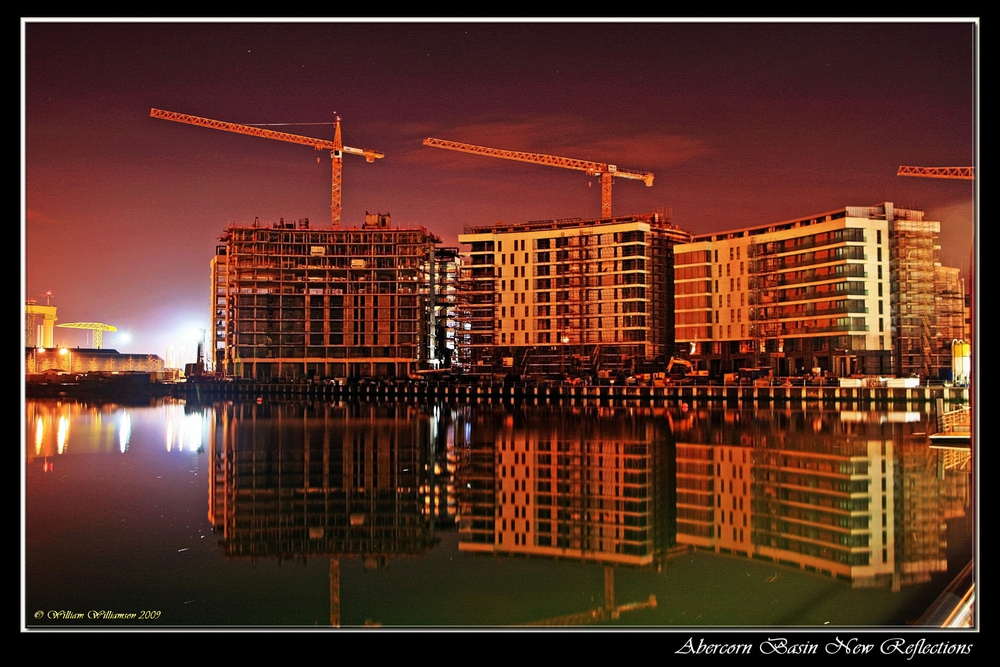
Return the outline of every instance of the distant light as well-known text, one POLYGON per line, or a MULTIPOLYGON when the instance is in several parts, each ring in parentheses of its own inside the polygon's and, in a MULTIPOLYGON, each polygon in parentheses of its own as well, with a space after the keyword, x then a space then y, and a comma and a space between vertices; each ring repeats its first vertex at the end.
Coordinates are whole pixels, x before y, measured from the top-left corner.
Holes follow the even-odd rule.
POLYGON ((192 327, 187 330, 183 342, 188 343, 195 343, 204 341, 206 329, 198 327, 192 327))
POLYGON ((117 333, 118 340, 122 343, 127 343, 131 342, 131 334, 128 332, 122 331, 117 333))

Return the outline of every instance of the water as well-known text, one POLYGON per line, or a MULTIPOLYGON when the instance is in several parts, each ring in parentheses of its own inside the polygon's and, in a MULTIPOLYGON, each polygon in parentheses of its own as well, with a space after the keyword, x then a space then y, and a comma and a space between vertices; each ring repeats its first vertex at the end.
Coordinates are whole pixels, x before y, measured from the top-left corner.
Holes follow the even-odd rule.
POLYGON ((972 557, 972 497, 968 456, 928 447, 929 415, 918 412, 859 412, 842 405, 802 410, 709 407, 626 407, 484 404, 222 402, 200 405, 169 399, 144 406, 37 400, 25 406, 25 622, 28 627, 460 627, 501 627, 540 624, 674 628, 813 627, 889 628, 913 622, 972 557))

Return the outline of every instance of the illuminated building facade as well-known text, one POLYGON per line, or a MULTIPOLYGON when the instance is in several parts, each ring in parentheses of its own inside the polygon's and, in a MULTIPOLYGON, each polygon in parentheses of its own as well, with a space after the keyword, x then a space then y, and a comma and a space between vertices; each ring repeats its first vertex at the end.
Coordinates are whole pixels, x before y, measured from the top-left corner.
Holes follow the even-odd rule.
POLYGON ((463 370, 476 375, 500 372, 531 376, 571 374, 581 376, 633 371, 636 362, 669 356, 673 342, 673 245, 690 240, 690 235, 673 227, 662 213, 591 220, 555 220, 468 228, 458 239, 469 247, 462 260, 459 303, 459 357, 463 370))
POLYGON ((937 318, 934 311, 939 222, 923 221, 923 211, 896 208, 890 203, 865 207, 854 206, 814 216, 763 226, 696 236, 689 243, 675 248, 675 308, 677 341, 702 368, 717 376, 743 367, 770 366, 776 375, 796 375, 816 368, 839 376, 926 373, 935 375, 946 366, 934 363, 930 342, 936 338, 937 318))
POLYGON ((404 378, 427 361, 430 320, 425 273, 434 272, 433 249, 440 240, 423 228, 392 229, 388 215, 368 214, 362 228, 314 229, 307 221, 227 228, 212 264, 213 321, 215 369, 230 376, 254 378, 404 378))
POLYGON ((165 369, 164 360, 158 356, 151 354, 142 354, 120 353, 116 350, 107 348, 25 347, 25 375, 54 372, 79 373, 162 373, 165 369))

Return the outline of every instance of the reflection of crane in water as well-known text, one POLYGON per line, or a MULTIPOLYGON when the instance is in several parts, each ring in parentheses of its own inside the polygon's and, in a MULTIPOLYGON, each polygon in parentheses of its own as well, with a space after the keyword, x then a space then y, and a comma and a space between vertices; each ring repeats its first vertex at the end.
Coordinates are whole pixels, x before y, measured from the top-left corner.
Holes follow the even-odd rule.
POLYGON ((604 568, 604 595, 603 606, 579 613, 537 621, 527 624, 534 626, 561 626, 600 623, 619 618, 622 612, 638 610, 656 607, 657 603, 655 595, 651 595, 645 602, 636 602, 616 606, 615 602, 614 581, 614 567, 607 564, 604 568))

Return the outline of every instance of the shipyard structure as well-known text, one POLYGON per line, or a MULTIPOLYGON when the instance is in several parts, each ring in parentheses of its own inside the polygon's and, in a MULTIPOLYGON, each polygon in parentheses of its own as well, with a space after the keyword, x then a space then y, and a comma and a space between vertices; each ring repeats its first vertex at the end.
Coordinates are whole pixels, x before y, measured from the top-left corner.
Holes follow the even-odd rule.
POLYGON ((623 380, 628 376, 666 371, 677 360, 700 377, 712 380, 750 369, 774 376, 922 376, 926 379, 950 379, 953 342, 968 339, 965 293, 959 272, 938 262, 940 222, 924 220, 924 212, 886 204, 855 206, 772 224, 699 235, 676 228, 663 213, 591 219, 552 220, 468 227, 459 239, 464 249, 438 247, 441 240, 424 228, 392 228, 388 215, 368 214, 361 228, 316 229, 307 220, 228 227, 212 262, 213 332, 212 359, 216 371, 229 377, 264 379, 398 379, 446 368, 477 379, 623 380))

